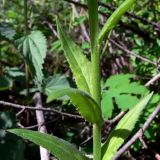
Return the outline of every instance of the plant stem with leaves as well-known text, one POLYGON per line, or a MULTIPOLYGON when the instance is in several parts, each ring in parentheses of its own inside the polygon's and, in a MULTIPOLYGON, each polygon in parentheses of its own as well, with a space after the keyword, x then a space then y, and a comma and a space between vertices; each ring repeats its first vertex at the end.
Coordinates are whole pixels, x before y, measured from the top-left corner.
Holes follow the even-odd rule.
MULTIPOLYGON (((100 57, 99 48, 97 44, 98 32, 98 1, 96 0, 88 0, 89 18, 90 31, 91 47, 91 61, 92 69, 91 82, 92 88, 91 93, 93 97, 99 105, 100 107, 100 96, 101 94, 100 89, 101 91, 100 82, 100 57)), ((93 150, 94 160, 100 160, 101 158, 101 126, 99 126, 96 124, 94 124, 93 127, 93 150)))

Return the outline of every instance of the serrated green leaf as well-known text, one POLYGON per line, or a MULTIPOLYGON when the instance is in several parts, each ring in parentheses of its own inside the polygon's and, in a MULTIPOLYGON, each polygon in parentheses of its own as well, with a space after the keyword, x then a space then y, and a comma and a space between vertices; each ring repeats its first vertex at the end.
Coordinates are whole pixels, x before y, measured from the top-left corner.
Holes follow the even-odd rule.
POLYGON ((148 92, 147 88, 141 85, 137 82, 130 82, 133 75, 129 74, 122 74, 118 75, 115 75, 110 77, 106 82, 104 86, 107 87, 107 90, 102 93, 102 102, 106 102, 104 103, 102 103, 102 109, 103 117, 106 118, 110 118, 113 108, 113 104, 111 104, 112 100, 115 99, 115 101, 118 107, 119 108, 124 111, 128 110, 126 109, 131 109, 138 101, 139 100, 138 96, 142 97, 143 96, 148 92), (108 108, 110 112, 106 112, 107 108, 108 108), (108 104, 107 102, 108 100, 108 104))
POLYGON ((32 142, 45 148, 51 153, 56 156, 59 160, 87 160, 87 158, 83 155, 72 145, 66 141, 65 141, 54 136, 52 136, 48 134, 41 133, 36 131, 32 131, 24 129, 11 129, 7 131, 14 134, 15 134, 21 137, 31 141, 32 142))
POLYGON ((61 40, 62 47, 64 51, 68 62, 72 71, 77 85, 79 89, 83 90, 87 92, 90 92, 91 76, 90 77, 91 71, 91 64, 89 60, 88 60, 82 52, 81 50, 71 39, 65 32, 60 25, 58 21, 57 24, 57 26, 60 40, 61 40))
POLYGON ((40 85, 42 84, 43 74, 42 70, 43 68, 42 64, 44 63, 44 58, 46 57, 46 53, 47 49, 46 40, 43 34, 39 31, 32 31, 30 35, 24 36, 26 37, 21 38, 22 42, 23 43, 20 43, 18 47, 23 55, 26 62, 30 69, 30 71, 34 79, 38 85, 40 85))
POLYGON ((103 156, 102 160, 112 160, 110 159, 114 156, 118 149, 124 142, 128 137, 134 128, 137 121, 145 106, 147 105, 153 94, 154 93, 151 93, 145 97, 134 107, 122 118, 110 135, 107 141, 103 144, 102 149, 102 158, 103 156))
POLYGON ((104 38, 115 26, 121 18, 130 7, 131 9, 131 6, 137 1, 135 0, 125 0, 113 13, 109 18, 102 29, 99 35, 98 40, 99 44, 101 45, 102 42, 104 38))
POLYGON ((101 105, 103 116, 104 118, 108 117, 106 118, 111 118, 113 109, 114 109, 113 100, 112 102, 112 97, 116 96, 115 95, 115 93, 109 92, 106 93, 102 95, 103 97, 102 98, 101 105))
POLYGON ((125 111, 129 108, 131 108, 131 107, 136 105, 138 103, 139 99, 138 98, 134 96, 126 95, 125 94, 123 95, 117 96, 115 100, 118 105, 119 103, 119 106, 118 107, 122 109, 124 111, 125 111))
POLYGON ((5 76, 0 76, 0 91, 6 90, 12 87, 12 80, 5 76))
POLYGON ((119 74, 111 76, 110 76, 105 83, 105 85, 103 86, 107 87, 114 88, 118 86, 122 86, 120 85, 125 84, 127 83, 127 85, 130 81, 130 77, 131 78, 134 76, 131 74, 119 74))
POLYGON ((70 97, 72 102, 78 109, 81 115, 88 121, 92 123, 95 123, 101 125, 103 122, 102 116, 100 108, 94 99, 88 94, 83 91, 76 89, 70 88, 66 88, 68 89, 58 89, 52 92, 48 97, 47 102, 50 102, 55 99, 63 96, 66 95, 70 97))
POLYGON ((132 83, 127 83, 129 84, 125 83, 120 85, 113 89, 114 90, 115 89, 118 93, 123 94, 124 93, 125 95, 125 93, 129 94, 133 94, 142 95, 148 91, 146 87, 141 85, 137 82, 130 82, 132 83))

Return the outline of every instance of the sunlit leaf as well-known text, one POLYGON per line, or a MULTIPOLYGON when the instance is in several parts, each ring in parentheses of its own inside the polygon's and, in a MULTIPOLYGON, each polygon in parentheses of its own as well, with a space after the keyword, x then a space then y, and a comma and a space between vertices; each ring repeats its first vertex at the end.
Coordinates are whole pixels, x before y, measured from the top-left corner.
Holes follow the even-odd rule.
POLYGON ((98 38, 99 44, 101 44, 105 36, 113 29, 120 19, 125 13, 136 1, 137 0, 125 0, 114 12, 109 18, 102 29, 100 33, 98 38))
POLYGON ((82 52, 81 50, 71 39, 65 32, 60 25, 58 21, 57 23, 58 31, 60 40, 61 40, 63 50, 64 50, 66 57, 72 71, 77 85, 79 89, 81 89, 87 92, 90 92, 90 82, 91 66, 90 62, 85 56, 82 52))
POLYGON ((103 122, 103 121, 100 108, 93 98, 88 94, 80 90, 71 88, 67 88, 69 89, 58 89, 52 92, 48 97, 47 102, 50 102, 55 99, 63 96, 66 95, 70 97, 72 102, 78 109, 81 115, 88 121, 92 123, 100 124, 100 126, 103 122))
POLYGON ((104 118, 109 118, 112 116, 112 112, 114 108, 114 104, 117 104, 118 108, 119 108, 124 111, 125 111, 128 109, 130 109, 137 104, 140 98, 141 97, 142 97, 148 92, 147 88, 137 82, 132 82, 131 78, 134 76, 130 74, 120 74, 118 75, 114 75, 108 78, 104 86, 106 86, 102 89, 107 89, 102 92, 102 111, 104 118))
POLYGON ((115 129, 112 132, 106 142, 106 143, 103 144, 102 149, 102 153, 103 157, 102 160, 111 160, 111 159, 115 154, 116 153, 118 148, 121 146, 131 133, 135 126, 135 125, 139 118, 142 112, 142 111, 146 105, 147 105, 153 94, 153 92, 145 97, 134 107, 123 117, 117 125, 115 129))

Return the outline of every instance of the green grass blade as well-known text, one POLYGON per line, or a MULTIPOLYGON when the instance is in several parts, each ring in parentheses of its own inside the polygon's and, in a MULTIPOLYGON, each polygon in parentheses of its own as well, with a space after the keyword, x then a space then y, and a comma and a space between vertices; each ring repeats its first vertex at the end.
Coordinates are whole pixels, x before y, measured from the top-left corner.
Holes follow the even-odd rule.
POLYGON ((125 0, 114 12, 109 18, 102 29, 99 35, 98 40, 98 44, 99 42, 100 46, 105 36, 113 29, 120 19, 125 13, 136 1, 137 0, 125 0))
POLYGON ((59 137, 52 136, 48 134, 40 133, 40 132, 23 129, 9 129, 8 132, 15 134, 32 142, 45 148, 51 153, 56 156, 59 160, 85 160, 89 159, 87 158, 83 155, 71 144, 66 141, 63 140, 58 138, 59 137))
POLYGON ((47 102, 50 102, 55 99, 61 97, 65 95, 69 96, 71 98, 71 102, 77 107, 81 115, 88 121, 92 123, 100 124, 100 126, 103 122, 102 116, 100 108, 94 99, 88 94, 80 90, 71 88, 66 88, 68 89, 58 89, 52 92, 48 97, 47 102))
POLYGON ((146 105, 147 105, 153 94, 154 93, 151 93, 145 97, 134 107, 123 117, 117 125, 115 129, 114 129, 106 142, 102 147, 102 158, 103 156, 102 160, 111 160, 111 159, 115 154, 120 146, 124 143, 125 139, 129 136, 134 128, 135 125, 139 117, 142 112, 142 111, 146 105))
POLYGON ((57 22, 57 26, 60 40, 68 62, 72 71, 77 85, 79 89, 86 91, 86 92, 90 92, 90 87, 91 81, 90 83, 91 64, 90 62, 85 56, 82 52, 81 50, 71 39, 65 32, 60 25, 58 21, 57 22))

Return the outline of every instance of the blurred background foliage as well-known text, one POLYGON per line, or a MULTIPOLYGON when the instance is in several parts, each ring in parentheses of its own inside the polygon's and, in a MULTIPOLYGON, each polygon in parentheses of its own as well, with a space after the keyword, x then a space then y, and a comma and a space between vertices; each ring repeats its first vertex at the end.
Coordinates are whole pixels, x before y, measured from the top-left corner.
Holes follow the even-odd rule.
MULTIPOLYGON (((160 99, 159 90, 160 92, 160 80, 155 81, 149 88, 144 87, 149 80, 160 72, 160 0, 145 0, 143 1, 138 1, 122 19, 118 25, 112 31, 107 47, 104 42, 104 47, 101 56, 102 80, 102 108, 104 105, 104 117, 112 119, 119 113, 130 108, 143 96, 150 91, 154 91, 154 96, 149 106, 145 111, 136 127, 135 131, 140 127, 154 110, 160 99), (109 112, 106 112, 105 104, 107 104, 109 112), (120 74, 120 76, 109 77, 116 74, 120 74), (128 103, 132 105, 129 106, 125 105, 128 103), (123 94, 125 89, 125 96, 123 94)), ((69 86, 76 87, 62 50, 60 42, 57 37, 56 18, 58 16, 63 26, 75 41, 83 50, 87 57, 89 57, 90 48, 89 44, 88 27, 88 18, 85 0, 28 0, 27 15, 28 31, 40 30, 47 39, 47 54, 44 65, 43 72, 45 76, 44 85, 44 94, 42 98, 45 106, 47 107, 45 94, 57 85, 69 86)), ((25 35, 24 1, 12 0, 13 1, 0 0, 0 92, 0 99, 6 101, 28 105, 33 105, 32 97, 36 90, 33 81, 30 79, 30 94, 26 99, 25 68, 23 58, 17 48, 16 41, 25 35)), ((0 159, 7 160, 19 160, 26 159, 31 160, 39 157, 38 147, 28 142, 24 144, 24 140, 19 139, 3 132, 5 128, 20 127, 28 127, 36 124, 36 119, 34 111, 25 110, 21 115, 17 115, 18 110, 7 107, 1 105, 0 110, 0 149, 0 159)), ((47 125, 48 132, 76 144, 83 152, 91 153, 92 137, 92 131, 90 125, 81 119, 74 119, 53 113, 48 112, 44 112, 47 125)), ((160 116, 158 115, 145 133, 144 139, 151 150, 158 152, 160 137, 160 116)), ((102 0, 99 4, 99 11, 100 27, 104 24, 106 20, 116 7, 124 1, 121 0, 102 0)), ((143 149, 141 142, 136 142, 128 153, 122 159, 128 158, 145 159, 153 159, 153 153, 149 150, 143 149)), ((73 114, 77 114, 76 110, 64 96, 63 101, 57 101, 48 106, 55 109, 73 114)), ((105 139, 115 124, 104 125, 103 134, 103 139, 105 139)), ((37 129, 35 126, 33 129, 37 129)))

